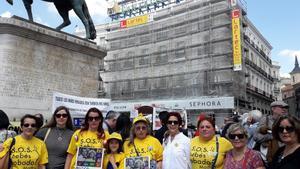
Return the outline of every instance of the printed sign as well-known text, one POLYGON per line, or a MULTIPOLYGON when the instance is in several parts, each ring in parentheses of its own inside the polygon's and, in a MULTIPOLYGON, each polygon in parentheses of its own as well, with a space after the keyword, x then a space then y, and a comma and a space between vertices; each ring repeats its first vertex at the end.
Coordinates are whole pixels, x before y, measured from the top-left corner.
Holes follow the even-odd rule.
POLYGON ((233 58, 233 69, 234 71, 238 71, 242 70, 242 61, 241 44, 241 38, 240 21, 240 10, 238 9, 234 9, 236 10, 232 10, 232 34, 233 58))
POLYGON ((150 21, 151 21, 151 16, 147 14, 147 15, 138 16, 133 18, 131 18, 124 20, 120 21, 120 27, 123 28, 133 27, 135 26, 144 24, 150 21))
POLYGON ((93 148, 83 147, 79 147, 77 151, 76 162, 76 169, 102 169, 103 160, 104 154, 104 149, 100 148, 93 148))
POLYGON ((84 120, 86 119, 83 118, 73 118, 73 124, 75 127, 79 127, 83 125, 84 124, 84 120))
POLYGON ((150 158, 148 157, 132 157, 128 158, 124 158, 125 162, 124 161, 125 167, 123 168, 128 169, 150 169, 150 158))

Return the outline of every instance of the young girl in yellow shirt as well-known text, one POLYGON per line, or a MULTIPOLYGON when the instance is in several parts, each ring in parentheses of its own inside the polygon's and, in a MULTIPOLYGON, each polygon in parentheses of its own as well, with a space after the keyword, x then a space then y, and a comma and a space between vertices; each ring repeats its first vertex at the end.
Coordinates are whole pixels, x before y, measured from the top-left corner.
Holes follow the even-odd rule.
POLYGON ((115 132, 114 131, 109 137, 107 141, 106 148, 107 153, 104 158, 103 167, 103 169, 124 169, 124 160, 125 156, 123 152, 122 151, 122 139, 121 135, 115 132))

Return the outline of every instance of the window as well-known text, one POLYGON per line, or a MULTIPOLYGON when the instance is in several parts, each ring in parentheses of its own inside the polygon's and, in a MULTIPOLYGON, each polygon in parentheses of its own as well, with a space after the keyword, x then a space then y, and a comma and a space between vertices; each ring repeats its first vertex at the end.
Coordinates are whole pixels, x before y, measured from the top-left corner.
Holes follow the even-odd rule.
POLYGON ((204 45, 198 47, 197 51, 197 55, 199 56, 204 55, 209 53, 209 45, 208 44, 204 44, 204 45))
POLYGON ((167 87, 167 82, 166 77, 163 77, 159 78, 153 79, 153 88, 156 89, 162 89, 167 87))
POLYGON ((144 48, 143 50, 142 48, 141 54, 144 55, 148 55, 149 53, 149 49, 148 48, 144 48))
POLYGON ((180 87, 184 86, 185 82, 185 80, 184 75, 176 75, 178 76, 174 76, 173 81, 173 87, 180 87))
POLYGON ((142 57, 140 58, 139 59, 139 65, 142 66, 150 64, 150 59, 147 57, 142 57))
POLYGON ((185 56, 185 42, 183 41, 179 41, 181 42, 177 42, 176 44, 175 59, 182 58, 186 57, 185 56))
POLYGON ((137 89, 147 89, 148 87, 148 80, 146 79, 141 79, 143 80, 138 80, 137 83, 137 89))
POLYGON ((175 30, 175 34, 178 35, 185 33, 186 33, 187 29, 185 25, 180 27, 176 29, 175 30))
POLYGON ((136 38, 131 38, 126 40, 127 44, 127 47, 132 46, 136 45, 135 44, 135 42, 136 38))
POLYGON ((157 38, 156 38, 158 41, 165 40, 168 38, 168 31, 162 31, 157 33, 157 38))
POLYGON ((150 35, 144 35, 146 36, 141 36, 140 39, 140 43, 143 43, 141 44, 145 43, 150 42, 151 38, 150 40, 150 35))
POLYGON ((132 84, 130 80, 128 80, 123 82, 122 83, 122 91, 130 91, 132 88, 132 84))
POLYGON ((158 53, 155 59, 155 63, 158 64, 163 64, 168 62, 167 47, 166 45, 161 45, 163 46, 159 46, 158 49, 158 53))
POLYGON ((125 60, 123 63, 123 68, 125 69, 129 69, 134 67, 133 64, 133 62, 134 64, 133 59, 127 59, 129 60, 125 60))

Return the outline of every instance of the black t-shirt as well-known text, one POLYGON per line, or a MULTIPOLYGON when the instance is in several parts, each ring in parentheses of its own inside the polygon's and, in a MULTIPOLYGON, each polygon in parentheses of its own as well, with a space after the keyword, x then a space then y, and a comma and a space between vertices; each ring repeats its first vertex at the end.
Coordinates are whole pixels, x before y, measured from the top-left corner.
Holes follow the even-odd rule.
POLYGON ((300 167, 300 147, 298 148, 291 154, 282 159, 282 155, 285 147, 286 146, 279 148, 275 154, 273 158, 272 162, 270 166, 271 169, 299 169, 300 167))

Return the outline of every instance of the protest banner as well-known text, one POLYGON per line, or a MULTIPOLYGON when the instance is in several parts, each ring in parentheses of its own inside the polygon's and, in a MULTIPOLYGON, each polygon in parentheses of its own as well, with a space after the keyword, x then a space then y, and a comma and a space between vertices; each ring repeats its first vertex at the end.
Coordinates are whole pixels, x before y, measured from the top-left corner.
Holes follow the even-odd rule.
POLYGON ((81 97, 55 92, 53 93, 52 110, 53 113, 55 109, 60 106, 66 106, 69 110, 73 119, 73 122, 76 127, 80 126, 84 117, 89 108, 95 107, 102 111, 104 113, 103 115, 104 117, 110 105, 111 101, 110 99, 91 98, 81 97))

